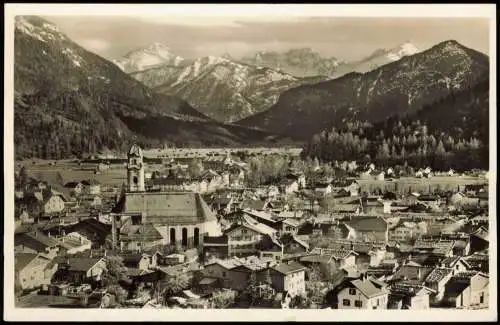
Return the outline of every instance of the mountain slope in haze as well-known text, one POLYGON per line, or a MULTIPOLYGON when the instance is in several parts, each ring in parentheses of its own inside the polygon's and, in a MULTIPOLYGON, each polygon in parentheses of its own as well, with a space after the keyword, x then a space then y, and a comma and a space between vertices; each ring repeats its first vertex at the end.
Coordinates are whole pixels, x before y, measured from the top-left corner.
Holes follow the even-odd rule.
POLYGON ((364 74, 350 73, 340 78, 312 85, 298 87, 283 93, 276 104, 268 110, 238 122, 242 125, 255 127, 301 139, 307 139, 321 130, 341 125, 349 120, 376 122, 396 114, 403 115, 415 112, 423 106, 447 95, 452 91, 458 91, 475 84, 481 76, 489 72, 489 59, 486 55, 465 47, 454 41, 445 41, 423 52, 408 56, 364 74))
POLYGON ((309 48, 300 48, 296 49, 291 49, 283 53, 273 52, 257 52, 254 56, 244 57, 240 60, 245 63, 260 67, 265 67, 284 72, 297 77, 326 76, 332 76, 335 70, 343 62, 333 57, 329 58, 325 58, 315 51, 309 48))
POLYGON ((84 49, 72 41, 51 23, 36 16, 17 16, 15 34, 14 109, 14 134, 16 158, 26 157, 59 158, 107 148, 111 149, 126 150, 132 141, 136 140, 146 145, 159 145, 166 141, 185 144, 192 142, 209 144, 212 140, 218 144, 225 143, 232 144, 253 141, 264 141, 269 138, 274 139, 271 134, 231 126, 227 128, 223 125, 203 115, 181 99, 156 93, 122 71, 114 64, 84 49), (153 120, 162 122, 153 132, 147 128, 147 123, 153 120), (246 132, 247 138, 241 139, 239 135, 246 132))
POLYGON ((325 80, 321 77, 309 78, 297 78, 290 75, 267 68, 260 68, 231 60, 229 55, 223 57, 210 56, 199 58, 191 62, 185 61, 177 65, 165 63, 140 71, 135 71, 130 75, 159 93, 171 95, 181 98, 200 111, 210 117, 223 122, 233 122, 263 111, 275 104, 280 94, 284 91, 300 85, 325 80))
POLYGON ((379 49, 375 51, 370 55, 358 61, 349 62, 345 62, 337 67, 333 73, 332 77, 337 78, 352 72, 365 73, 376 69, 384 65, 401 59, 406 56, 413 55, 421 51, 413 44, 409 41, 408 41, 394 48, 388 50, 384 49, 379 49))
POLYGON ((484 75, 476 85, 450 94, 424 107, 416 112, 405 116, 392 116, 383 121, 374 124, 366 123, 347 123, 342 127, 323 131, 313 136, 304 147, 304 155, 328 161, 337 160, 359 160, 387 166, 402 166, 406 164, 418 168, 430 166, 432 169, 446 171, 452 168, 458 171, 467 171, 475 168, 488 169, 489 163, 489 75, 484 75))
POLYGON ((112 61, 121 68, 125 73, 131 73, 148 69, 158 65, 165 64, 174 66, 178 66, 183 63, 185 59, 172 53, 168 47, 160 43, 156 42, 147 47, 135 50, 128 53, 122 58, 114 60, 112 61))

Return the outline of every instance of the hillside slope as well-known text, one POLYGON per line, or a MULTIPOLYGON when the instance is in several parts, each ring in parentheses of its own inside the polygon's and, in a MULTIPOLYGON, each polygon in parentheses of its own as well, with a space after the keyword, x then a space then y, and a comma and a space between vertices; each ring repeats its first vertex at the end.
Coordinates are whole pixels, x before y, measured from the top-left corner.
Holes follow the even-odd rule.
POLYGON ((255 127, 300 139, 307 139, 319 131, 336 126, 341 126, 348 121, 353 120, 374 122, 381 121, 392 115, 403 115, 415 112, 423 106, 447 95, 453 91, 459 91, 476 84, 481 77, 489 72, 489 61, 488 56, 465 47, 454 41, 445 41, 423 52, 408 56, 364 74, 351 73, 337 79, 292 89, 283 93, 277 103, 267 111, 250 117, 239 122, 242 125, 255 127))

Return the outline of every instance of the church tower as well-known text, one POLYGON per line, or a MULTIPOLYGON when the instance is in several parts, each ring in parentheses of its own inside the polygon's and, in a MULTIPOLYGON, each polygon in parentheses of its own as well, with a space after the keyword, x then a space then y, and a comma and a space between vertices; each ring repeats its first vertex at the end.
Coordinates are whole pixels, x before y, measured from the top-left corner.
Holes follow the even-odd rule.
POLYGON ((142 150, 137 144, 133 144, 129 151, 127 156, 128 160, 127 164, 128 190, 130 192, 145 192, 145 182, 144 171, 143 154, 142 150))

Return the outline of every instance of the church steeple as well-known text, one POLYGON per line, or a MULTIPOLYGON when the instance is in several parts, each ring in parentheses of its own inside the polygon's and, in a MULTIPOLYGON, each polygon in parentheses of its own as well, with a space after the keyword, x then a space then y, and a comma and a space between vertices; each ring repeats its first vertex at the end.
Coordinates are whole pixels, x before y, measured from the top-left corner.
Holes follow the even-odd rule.
POLYGON ((127 185, 128 191, 133 192, 141 192, 145 191, 144 167, 143 158, 143 154, 142 150, 138 145, 134 143, 130 149, 127 155, 128 160, 127 165, 127 176, 128 181, 127 185))

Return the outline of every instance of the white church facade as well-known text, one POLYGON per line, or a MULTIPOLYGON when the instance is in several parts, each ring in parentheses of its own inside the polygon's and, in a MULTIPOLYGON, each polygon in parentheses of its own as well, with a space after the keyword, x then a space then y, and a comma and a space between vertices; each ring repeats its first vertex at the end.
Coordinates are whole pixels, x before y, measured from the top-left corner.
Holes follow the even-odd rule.
POLYGON ((112 240, 115 248, 125 250, 147 250, 159 245, 171 244, 185 248, 201 248, 204 236, 221 236, 221 230, 215 214, 210 209, 199 193, 191 192, 149 192, 145 190, 145 183, 144 172, 145 167, 142 149, 135 143, 128 152, 127 175, 127 190, 119 200, 112 212, 112 240))

